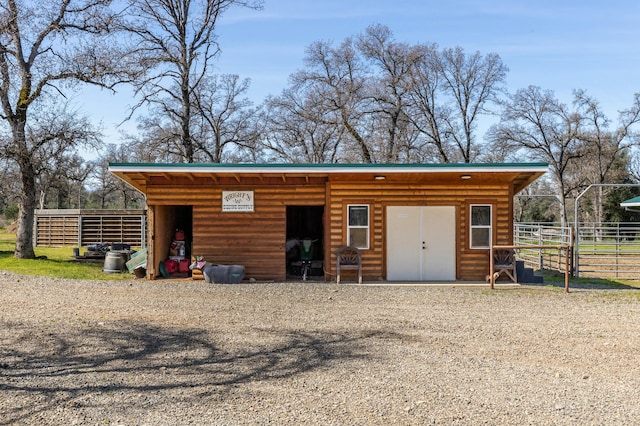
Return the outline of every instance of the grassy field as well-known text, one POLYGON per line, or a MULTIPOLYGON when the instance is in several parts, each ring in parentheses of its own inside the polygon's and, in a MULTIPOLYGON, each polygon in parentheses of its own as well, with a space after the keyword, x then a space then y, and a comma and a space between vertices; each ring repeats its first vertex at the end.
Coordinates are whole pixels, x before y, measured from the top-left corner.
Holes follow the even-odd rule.
POLYGON ((52 248, 36 247, 35 252, 38 259, 18 259, 14 258, 15 240, 15 234, 7 233, 4 229, 0 229, 0 270, 8 271, 21 274, 30 275, 49 276, 61 278, 70 278, 100 280, 120 280, 131 279, 134 275, 127 273, 107 273, 103 272, 104 263, 76 262, 73 257, 73 247, 52 248))

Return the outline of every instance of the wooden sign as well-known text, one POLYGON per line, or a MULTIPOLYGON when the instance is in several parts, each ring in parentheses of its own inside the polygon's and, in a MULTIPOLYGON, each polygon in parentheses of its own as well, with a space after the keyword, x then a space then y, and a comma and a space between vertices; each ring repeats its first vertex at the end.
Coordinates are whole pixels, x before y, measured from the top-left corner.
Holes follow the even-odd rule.
POLYGON ((222 191, 222 212, 254 212, 254 196, 253 191, 222 191))

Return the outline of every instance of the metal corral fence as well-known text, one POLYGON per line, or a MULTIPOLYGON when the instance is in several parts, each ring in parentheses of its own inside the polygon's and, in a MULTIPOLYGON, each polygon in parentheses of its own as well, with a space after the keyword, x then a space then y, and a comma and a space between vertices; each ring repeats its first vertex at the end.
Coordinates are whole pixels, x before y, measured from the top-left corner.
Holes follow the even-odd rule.
POLYGON ((34 246, 47 247, 55 247, 70 246, 85 247, 91 244, 100 243, 121 243, 128 244, 134 247, 146 247, 147 240, 146 217, 146 210, 89 210, 67 209, 47 209, 35 211, 34 230, 34 246))
MULTIPOLYGON (((640 223, 580 223, 577 234, 572 227, 564 227, 554 224, 515 223, 514 228, 514 245, 569 245, 572 249, 571 263, 570 267, 574 276, 581 277, 613 278, 620 279, 640 279, 640 223)), ((564 273, 563 263, 559 252, 552 250, 532 250, 519 250, 518 256, 530 267, 538 269, 556 270, 564 273)))

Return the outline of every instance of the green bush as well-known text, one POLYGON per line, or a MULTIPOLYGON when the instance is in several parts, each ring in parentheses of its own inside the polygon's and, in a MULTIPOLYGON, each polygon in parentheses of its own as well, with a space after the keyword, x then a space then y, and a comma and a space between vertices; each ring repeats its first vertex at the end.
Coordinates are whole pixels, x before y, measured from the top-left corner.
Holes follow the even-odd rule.
POLYGON ((18 216, 19 208, 17 204, 10 204, 5 207, 3 212, 6 219, 10 221, 15 220, 18 216))

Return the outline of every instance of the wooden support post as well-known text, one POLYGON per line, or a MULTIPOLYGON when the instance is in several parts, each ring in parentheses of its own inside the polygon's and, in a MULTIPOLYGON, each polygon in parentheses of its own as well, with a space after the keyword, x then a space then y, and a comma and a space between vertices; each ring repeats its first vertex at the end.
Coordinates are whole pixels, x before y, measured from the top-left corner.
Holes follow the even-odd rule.
POLYGON ((569 272, 570 274, 569 265, 569 255, 570 251, 568 246, 565 246, 564 250, 565 252, 565 293, 569 293, 569 272))
POLYGON ((495 281, 494 274, 494 249, 491 245, 489 254, 490 260, 490 272, 489 270, 490 276, 490 287, 493 291, 494 287, 494 283, 495 281))

